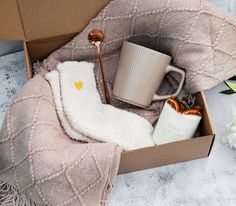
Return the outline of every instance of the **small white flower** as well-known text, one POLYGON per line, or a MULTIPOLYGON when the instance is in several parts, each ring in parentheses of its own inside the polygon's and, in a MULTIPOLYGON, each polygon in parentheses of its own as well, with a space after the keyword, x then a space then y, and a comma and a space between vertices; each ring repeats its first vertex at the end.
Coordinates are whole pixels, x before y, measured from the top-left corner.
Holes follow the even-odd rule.
POLYGON ((232 121, 227 125, 225 130, 222 135, 222 140, 223 144, 229 143, 230 147, 235 148, 236 148, 236 107, 232 107, 232 121))

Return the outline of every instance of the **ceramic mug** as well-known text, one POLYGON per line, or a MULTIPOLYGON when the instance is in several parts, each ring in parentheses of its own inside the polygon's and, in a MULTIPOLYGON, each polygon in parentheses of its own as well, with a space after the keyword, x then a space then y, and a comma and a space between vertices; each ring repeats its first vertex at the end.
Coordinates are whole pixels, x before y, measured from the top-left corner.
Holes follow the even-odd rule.
POLYGON ((169 65, 172 58, 169 56, 160 52, 132 43, 125 41, 122 47, 119 63, 114 83, 113 92, 114 96, 118 99, 131 104, 144 108, 148 107, 152 103, 150 102, 166 99, 172 96, 177 96, 182 89, 185 77, 185 73, 184 71, 173 66, 169 65), (175 93, 168 95, 157 95, 156 93, 166 73, 171 72, 171 71, 179 73, 181 76, 181 80, 178 88, 175 93))

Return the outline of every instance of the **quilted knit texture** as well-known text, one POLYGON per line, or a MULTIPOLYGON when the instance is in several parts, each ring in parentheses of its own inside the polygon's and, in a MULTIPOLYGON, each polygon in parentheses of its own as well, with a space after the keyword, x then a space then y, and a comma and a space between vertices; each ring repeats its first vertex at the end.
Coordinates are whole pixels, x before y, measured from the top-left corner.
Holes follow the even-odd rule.
MULTIPOLYGON (((113 81, 119 58, 120 49, 123 41, 126 40, 169 54, 173 57, 173 64, 186 70, 186 81, 185 88, 193 93, 198 91, 207 89, 228 78, 236 74, 236 21, 227 14, 212 5, 206 0, 193 0, 189 1, 183 0, 151 0, 147 1, 139 0, 114 0, 109 3, 98 15, 97 17, 90 21, 87 27, 70 42, 49 56, 43 63, 38 72, 42 72, 49 70, 53 70, 58 63, 68 60, 75 60, 79 61, 86 60, 97 62, 96 51, 94 47, 87 40, 88 33, 93 29, 99 29, 103 31, 105 35, 105 40, 102 45, 103 49, 103 59, 109 84, 112 89, 113 81)), ((156 120, 160 112, 163 102, 152 103, 147 110, 142 110, 118 101, 112 101, 113 105, 136 113, 146 118, 151 122, 156 120)), ((173 75, 167 75, 166 79, 161 86, 159 93, 165 93, 172 92, 177 84, 173 75)), ((101 81, 98 81, 98 86, 101 95, 104 101, 104 95, 101 88, 102 86, 101 81)), ((98 65, 96 63, 97 79, 99 79, 98 70, 98 65)))
POLYGON ((112 187, 114 179, 118 169, 121 150, 117 145, 105 143, 95 143, 85 144, 74 141, 67 136, 62 129, 58 120, 49 84, 41 76, 36 76, 24 86, 13 101, 6 115, 0 135, 0 179, 6 181, 22 194, 26 194, 30 199, 37 203, 45 205, 78 205, 89 206, 104 205, 106 198, 112 187))

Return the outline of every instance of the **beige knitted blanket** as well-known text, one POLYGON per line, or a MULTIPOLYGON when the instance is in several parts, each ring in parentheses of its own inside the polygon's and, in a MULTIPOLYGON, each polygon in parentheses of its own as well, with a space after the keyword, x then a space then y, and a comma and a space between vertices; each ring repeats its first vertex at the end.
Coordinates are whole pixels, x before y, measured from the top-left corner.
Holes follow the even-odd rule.
MULTIPOLYGON (((96 73, 100 95, 104 100, 104 95, 101 89, 102 84, 99 80, 95 48, 87 40, 88 32, 93 29, 101 29, 106 35, 103 46, 104 58, 103 58, 107 76, 111 89, 119 57, 119 53, 123 40, 128 40, 135 43, 170 54, 173 58, 173 64, 186 70, 186 89, 193 92, 210 88, 219 82, 236 74, 236 24, 234 19, 210 4, 205 0, 151 0, 147 1, 139 0, 114 0, 95 18, 91 21, 85 29, 70 42, 49 56, 38 70, 41 74, 54 69, 58 63, 70 60, 84 60, 96 62, 96 73)), ((39 76, 29 82, 14 100, 7 114, 0 136, 0 179, 7 181, 22 193, 26 193, 35 202, 48 205, 80 205, 95 206, 103 203, 112 185, 119 163, 120 148, 112 144, 79 144, 66 136, 58 121, 49 85, 39 76)), ((112 105, 137 113, 152 122, 157 119, 163 103, 159 102, 154 103, 146 110, 142 110, 127 104, 113 100, 112 105)), ((171 92, 177 84, 175 77, 168 75, 162 85, 159 93, 171 92)), ((0 183, 0 193, 9 188, 0 183)), ((0 198, 6 202, 10 201, 6 196, 5 200, 3 194, 0 198)), ((16 205, 24 205, 21 198, 16 205)))
POLYGON ((102 143, 93 143, 85 144, 74 141, 65 134, 58 120, 50 87, 48 83, 40 76, 36 76, 26 84, 22 90, 17 95, 13 101, 6 115, 0 135, 0 180, 4 180, 14 187, 21 195, 14 193, 10 187, 0 181, 0 205, 33 205, 26 199, 30 199, 37 203, 45 205, 76 205, 89 206, 104 205, 108 194, 112 188, 119 164, 121 148, 114 144, 102 143), (26 194, 27 198, 22 194, 26 194))
MULTIPOLYGON (((173 64, 186 70, 186 80, 185 89, 193 93, 207 89, 236 74, 236 20, 211 4, 206 0, 151 0, 147 1, 139 0, 114 0, 109 4, 89 23, 87 27, 70 42, 50 55, 43 63, 38 72, 54 70, 58 62, 64 62, 65 60, 92 61, 96 63, 97 79, 99 79, 96 51, 94 47, 87 40, 88 33, 93 29, 98 29, 103 31, 105 35, 105 40, 102 46, 103 52, 103 59, 110 88, 112 88, 115 73, 119 59, 119 53, 123 41, 126 40, 160 51, 169 54, 173 57, 173 64)), ((136 113, 146 118, 152 123, 157 119, 162 108, 163 102, 153 102, 147 110, 140 109, 122 102, 113 100, 112 104, 117 107, 136 113)), ((174 76, 168 75, 162 85, 159 93, 172 93, 177 84, 174 76)), ((101 88, 103 84, 98 80, 98 88, 101 96, 104 101, 104 95, 101 88)))

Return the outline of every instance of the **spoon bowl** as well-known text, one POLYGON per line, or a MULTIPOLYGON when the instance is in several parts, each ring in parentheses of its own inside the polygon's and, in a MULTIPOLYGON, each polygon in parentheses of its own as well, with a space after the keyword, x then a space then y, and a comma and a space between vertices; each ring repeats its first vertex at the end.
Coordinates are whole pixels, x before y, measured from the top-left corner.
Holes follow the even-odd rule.
POLYGON ((95 45, 96 42, 103 42, 104 38, 104 35, 102 31, 96 30, 91 30, 93 31, 89 32, 88 37, 88 41, 89 39, 90 43, 95 45))

